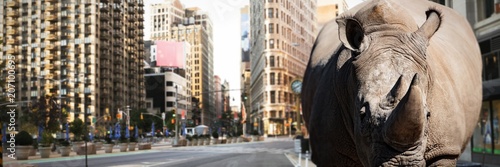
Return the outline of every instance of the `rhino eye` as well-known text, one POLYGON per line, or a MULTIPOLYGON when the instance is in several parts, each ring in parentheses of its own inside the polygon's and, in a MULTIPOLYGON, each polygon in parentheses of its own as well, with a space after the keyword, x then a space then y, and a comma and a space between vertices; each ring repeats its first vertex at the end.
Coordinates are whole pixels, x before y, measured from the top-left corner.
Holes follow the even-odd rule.
POLYGON ((389 96, 391 95, 387 96, 385 101, 380 104, 380 107, 383 109, 393 109, 396 105, 397 101, 395 97, 393 96, 389 96))

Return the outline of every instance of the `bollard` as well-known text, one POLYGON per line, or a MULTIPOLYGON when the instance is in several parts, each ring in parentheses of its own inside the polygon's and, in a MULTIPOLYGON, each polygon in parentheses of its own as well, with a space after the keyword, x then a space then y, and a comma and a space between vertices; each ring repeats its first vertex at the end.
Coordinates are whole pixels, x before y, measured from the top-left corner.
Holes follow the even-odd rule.
POLYGON ((299 153, 298 167, 301 167, 301 153, 299 153))
POLYGON ((308 161, 309 155, 309 151, 306 151, 306 153, 305 158, 306 156, 305 163, 306 161, 305 167, 309 167, 308 166, 309 159, 308 161))

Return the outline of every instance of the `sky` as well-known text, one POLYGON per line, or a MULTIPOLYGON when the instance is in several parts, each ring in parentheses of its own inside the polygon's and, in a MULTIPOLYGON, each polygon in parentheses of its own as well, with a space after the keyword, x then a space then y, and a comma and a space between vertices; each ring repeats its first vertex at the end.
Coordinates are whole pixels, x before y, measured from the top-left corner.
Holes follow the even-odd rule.
MULTIPOLYGON (((218 75, 223 83, 224 80, 229 81, 230 89, 240 89, 240 82, 241 42, 241 26, 240 9, 249 4, 249 0, 181 0, 181 3, 186 7, 198 7, 208 12, 212 20, 213 25, 214 67, 214 75, 218 75)), ((145 40, 149 40, 150 34, 150 5, 153 4, 165 2, 165 0, 144 0, 145 6, 144 5, 145 12, 145 40)), ((240 106, 240 91, 231 91, 230 94, 231 98, 230 105, 240 106)), ((361 0, 347 0, 348 7, 351 7, 361 2, 361 0)), ((333 1, 331 0, 318 0, 318 4, 323 4, 333 1)))

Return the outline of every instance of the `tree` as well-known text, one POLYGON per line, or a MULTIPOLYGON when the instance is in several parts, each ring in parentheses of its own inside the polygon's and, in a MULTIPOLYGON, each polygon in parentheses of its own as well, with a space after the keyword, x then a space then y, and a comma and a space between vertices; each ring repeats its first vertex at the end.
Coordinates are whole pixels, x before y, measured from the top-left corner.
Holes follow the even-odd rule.
POLYGON ((29 107, 31 112, 29 114, 25 114, 28 116, 27 121, 32 122, 34 122, 36 125, 44 127, 44 131, 51 132, 56 132, 60 131, 60 126, 62 122, 58 119, 62 116, 62 112, 60 112, 59 105, 56 101, 57 101, 55 96, 53 95, 47 95, 43 96, 37 101, 29 107))
POLYGON ((75 118, 75 119, 70 125, 70 132, 74 134, 74 141, 81 141, 83 135, 86 130, 86 127, 84 123, 81 119, 77 118, 75 118))

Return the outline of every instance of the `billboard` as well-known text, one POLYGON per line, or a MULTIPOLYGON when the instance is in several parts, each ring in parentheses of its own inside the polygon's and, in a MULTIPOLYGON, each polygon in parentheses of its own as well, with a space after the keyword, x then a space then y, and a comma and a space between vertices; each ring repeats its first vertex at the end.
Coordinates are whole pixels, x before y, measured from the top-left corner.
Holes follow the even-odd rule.
POLYGON ((163 41, 156 41, 156 66, 161 67, 168 67, 185 68, 186 64, 187 45, 183 42, 163 41))

